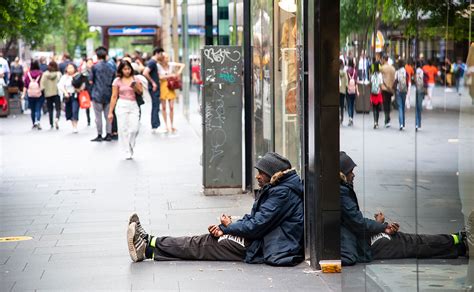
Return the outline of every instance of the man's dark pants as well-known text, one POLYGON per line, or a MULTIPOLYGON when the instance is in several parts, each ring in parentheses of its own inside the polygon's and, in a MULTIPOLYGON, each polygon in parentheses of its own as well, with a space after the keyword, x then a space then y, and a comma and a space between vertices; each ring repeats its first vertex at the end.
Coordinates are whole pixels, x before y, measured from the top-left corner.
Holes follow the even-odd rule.
POLYGON ((383 108, 385 116, 385 124, 386 124, 390 123, 391 101, 392 93, 384 90, 382 90, 383 104, 383 108))
POLYGON ((155 247, 148 247, 146 252, 147 258, 153 257, 154 260, 158 261, 193 260, 226 261, 244 261, 246 248, 243 243, 231 236, 224 236, 218 239, 209 234, 197 236, 175 237, 157 237, 156 240, 155 247))
POLYGON ((373 259, 390 259, 413 258, 434 258, 443 259, 458 258, 460 251, 460 246, 454 244, 454 238, 450 235, 435 235, 413 234, 399 232, 394 235, 391 235, 391 240, 384 238, 379 239, 372 245, 373 259))
POLYGON ((155 129, 159 127, 160 125, 159 113, 160 105, 160 92, 159 90, 155 91, 152 91, 152 89, 150 89, 152 104, 151 117, 151 121, 152 129, 155 129))

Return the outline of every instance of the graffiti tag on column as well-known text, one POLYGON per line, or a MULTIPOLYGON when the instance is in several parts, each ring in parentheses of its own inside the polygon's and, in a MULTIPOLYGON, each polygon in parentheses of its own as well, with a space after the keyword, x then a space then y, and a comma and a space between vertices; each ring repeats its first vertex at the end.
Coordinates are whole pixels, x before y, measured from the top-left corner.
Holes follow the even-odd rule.
POLYGON ((241 55, 240 51, 236 50, 232 51, 232 52, 227 49, 221 48, 207 48, 209 49, 204 49, 204 53, 205 57, 209 60, 211 64, 214 63, 218 63, 223 64, 226 60, 227 59, 231 61, 236 62, 240 61, 241 57, 241 55))
POLYGON ((215 159, 224 154, 224 150, 223 146, 225 145, 227 139, 227 135, 224 129, 225 119, 225 107, 224 96, 215 89, 213 92, 213 100, 209 102, 206 102, 205 109, 205 118, 206 122, 205 126, 206 130, 210 135, 211 147, 211 155, 209 163, 212 163, 215 159))

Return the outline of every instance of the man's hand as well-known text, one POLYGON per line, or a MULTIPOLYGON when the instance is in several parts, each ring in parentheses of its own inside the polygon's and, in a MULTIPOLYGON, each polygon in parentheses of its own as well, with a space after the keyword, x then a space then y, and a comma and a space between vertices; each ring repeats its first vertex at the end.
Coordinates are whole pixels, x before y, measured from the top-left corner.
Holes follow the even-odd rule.
POLYGON ((225 215, 227 214, 222 214, 220 218, 220 220, 221 224, 222 224, 226 227, 232 223, 232 221, 231 216, 225 215))
POLYGON ((223 231, 220 229, 218 225, 210 225, 208 228, 209 233, 213 236, 217 238, 220 237, 224 235, 223 231))
POLYGON ((157 91, 158 87, 156 83, 154 81, 152 84, 152 89, 153 91, 157 91))
POLYGON ((381 212, 374 214, 375 221, 376 221, 380 223, 384 223, 385 222, 385 218, 383 213, 381 212))
POLYGON ((395 223, 391 223, 387 224, 385 231, 385 233, 389 235, 393 235, 393 234, 397 233, 400 227, 398 223, 394 222, 395 223))

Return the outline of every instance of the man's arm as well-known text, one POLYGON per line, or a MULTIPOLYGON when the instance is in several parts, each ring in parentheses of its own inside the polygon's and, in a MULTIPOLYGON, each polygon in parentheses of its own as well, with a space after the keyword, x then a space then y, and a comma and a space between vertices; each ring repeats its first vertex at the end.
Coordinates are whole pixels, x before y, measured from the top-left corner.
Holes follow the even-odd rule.
POLYGON ((348 227, 353 231, 358 233, 362 233, 366 232, 371 233, 381 233, 385 231, 386 227, 386 223, 380 223, 376 221, 371 219, 365 218, 360 210, 358 210, 357 206, 353 200, 346 196, 341 196, 342 216, 345 223, 349 225, 348 227))
POLYGON ((150 84, 152 84, 152 88, 154 92, 155 91, 159 88, 158 87, 156 83, 152 78, 150 74, 151 70, 149 66, 147 65, 144 70, 143 72, 143 76, 147 79, 150 84))
POLYGON ((284 191, 273 192, 265 202, 260 205, 259 209, 255 212, 254 216, 245 217, 225 227, 223 224, 219 225, 224 234, 239 236, 250 239, 254 239, 261 238, 272 229, 282 216, 284 216, 287 210, 288 200, 288 190, 284 191))

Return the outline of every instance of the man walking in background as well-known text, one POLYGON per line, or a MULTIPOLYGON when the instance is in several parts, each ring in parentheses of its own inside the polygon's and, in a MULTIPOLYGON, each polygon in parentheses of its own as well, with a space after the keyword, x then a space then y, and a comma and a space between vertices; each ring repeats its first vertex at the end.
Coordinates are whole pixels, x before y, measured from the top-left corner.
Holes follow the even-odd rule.
POLYGON ((92 71, 89 77, 90 82, 92 86, 92 91, 91 98, 93 102, 93 106, 95 115, 95 119, 98 135, 98 136, 90 141, 99 142, 104 140, 108 141, 112 141, 112 124, 108 121, 107 117, 109 110, 111 94, 112 94, 112 83, 115 77, 115 71, 107 64, 106 60, 108 52, 105 47, 98 47, 96 50, 97 57, 99 61, 92 67, 92 71), (103 122, 102 116, 103 114, 106 125, 106 136, 102 138, 103 122))
POLYGON ((160 101, 160 84, 157 63, 161 56, 164 51, 162 48, 155 48, 153 51, 153 55, 147 64, 143 72, 143 74, 148 81, 148 87, 151 97, 152 101, 151 120, 152 132, 155 133, 160 125, 159 115, 160 101))
POLYGON ((393 87, 395 80, 395 70, 393 66, 388 63, 388 56, 384 56, 382 61, 383 63, 381 70, 383 82, 381 86, 383 101, 383 107, 385 118, 385 127, 388 128, 391 126, 390 123, 391 101, 394 91, 393 87))

